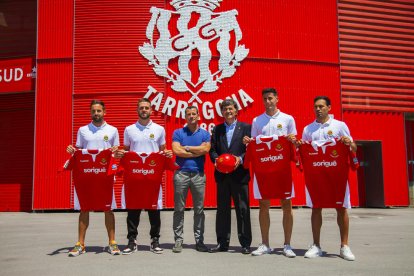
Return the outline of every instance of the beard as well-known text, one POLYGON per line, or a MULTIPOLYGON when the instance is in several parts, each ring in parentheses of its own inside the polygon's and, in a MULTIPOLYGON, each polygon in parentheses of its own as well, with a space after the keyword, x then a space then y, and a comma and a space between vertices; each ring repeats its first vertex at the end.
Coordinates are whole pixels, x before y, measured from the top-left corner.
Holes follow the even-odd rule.
POLYGON ((139 118, 145 120, 150 118, 150 114, 148 113, 143 114, 139 113, 139 118))
POLYGON ((92 118, 93 122, 97 123, 101 123, 103 121, 103 117, 99 117, 101 116, 97 117, 93 116, 92 118))

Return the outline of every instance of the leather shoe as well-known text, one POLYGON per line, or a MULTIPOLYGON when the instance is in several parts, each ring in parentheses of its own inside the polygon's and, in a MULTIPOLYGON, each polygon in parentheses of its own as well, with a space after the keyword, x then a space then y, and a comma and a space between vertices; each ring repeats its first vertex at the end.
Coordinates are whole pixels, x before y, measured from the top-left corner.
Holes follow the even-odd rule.
POLYGON ((244 254, 251 254, 251 248, 249 247, 244 247, 241 249, 241 253, 244 254))
POLYGON ((227 252, 229 248, 219 244, 220 245, 215 246, 217 247, 210 248, 210 252, 209 250, 210 253, 223 252, 227 252))
POLYGON ((196 250, 200 252, 209 252, 209 248, 202 242, 198 242, 197 244, 196 242, 196 250))

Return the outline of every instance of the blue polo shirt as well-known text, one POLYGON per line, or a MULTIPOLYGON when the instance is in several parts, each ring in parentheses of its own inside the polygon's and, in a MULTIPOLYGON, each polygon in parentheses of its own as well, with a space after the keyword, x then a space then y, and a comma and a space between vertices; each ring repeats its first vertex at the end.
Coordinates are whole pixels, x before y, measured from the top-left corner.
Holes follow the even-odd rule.
MULTIPOLYGON (((188 127, 183 127, 185 128, 176 129, 173 134, 173 142, 179 142, 183 146, 200 146, 204 142, 210 142, 210 134, 205 130, 199 127, 194 133, 189 130, 188 127)), ((189 172, 204 172, 205 155, 193 158, 188 158, 176 157, 176 163, 180 166, 179 170, 189 172)))

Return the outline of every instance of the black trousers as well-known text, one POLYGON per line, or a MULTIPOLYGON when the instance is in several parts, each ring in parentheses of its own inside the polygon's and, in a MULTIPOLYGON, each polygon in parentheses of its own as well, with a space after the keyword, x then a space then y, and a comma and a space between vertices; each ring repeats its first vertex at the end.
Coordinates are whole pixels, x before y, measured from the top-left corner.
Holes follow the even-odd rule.
POLYGON ((231 199, 233 199, 237 221, 237 229, 239 241, 242 247, 250 247, 252 240, 251 224, 250 217, 249 196, 248 183, 241 183, 227 175, 220 183, 217 183, 217 203, 216 226, 217 243, 224 247, 228 247, 230 242, 231 228, 231 199))
MULTIPOLYGON (((130 241, 135 240, 138 234, 138 227, 140 220, 141 209, 137 210, 128 210, 127 219, 127 231, 128 229, 127 239, 130 241)), ((161 221, 160 216, 160 210, 147 210, 150 222, 151 227, 150 230, 150 235, 151 239, 154 238, 159 238, 160 236, 161 221)))

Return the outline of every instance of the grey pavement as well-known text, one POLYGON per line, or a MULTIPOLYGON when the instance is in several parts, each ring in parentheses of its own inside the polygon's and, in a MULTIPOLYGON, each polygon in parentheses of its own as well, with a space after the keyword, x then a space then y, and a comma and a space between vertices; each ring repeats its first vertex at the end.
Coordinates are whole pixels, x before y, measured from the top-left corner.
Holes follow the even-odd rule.
MULTIPOLYGON (((292 245, 298 257, 289 259, 280 254, 283 241, 283 232, 281 224, 282 214, 281 209, 271 209, 270 245, 275 249, 271 255, 255 257, 239 253, 240 247, 237 239, 235 215, 233 210, 232 223, 232 235, 230 251, 216 254, 195 252, 192 231, 192 211, 186 211, 184 234, 184 251, 178 254, 171 251, 173 244, 172 211, 164 211, 160 214, 162 219, 161 244, 165 253, 158 255, 149 252, 149 225, 147 213, 142 213, 138 239, 139 251, 129 256, 112 256, 104 251, 107 240, 103 213, 91 213, 90 226, 87 233, 86 242, 87 253, 75 258, 68 258, 67 253, 77 241, 77 213, 0 213, 0 275, 123 275, 127 274, 138 275, 309 275, 414 275, 414 208, 368 209, 350 209, 350 246, 357 259, 353 263, 339 258, 339 232, 336 222, 336 210, 328 209, 323 211, 324 220, 321 243, 325 256, 315 259, 305 259, 303 256, 311 242, 310 215, 312 210, 305 208, 294 209, 295 218, 292 245)), ((207 210, 205 240, 208 246, 215 245, 215 210, 207 210)), ((117 240, 122 249, 126 243, 126 212, 116 212, 117 240)), ((251 213, 253 236, 252 248, 256 248, 261 241, 257 209, 253 209, 251 213)))

